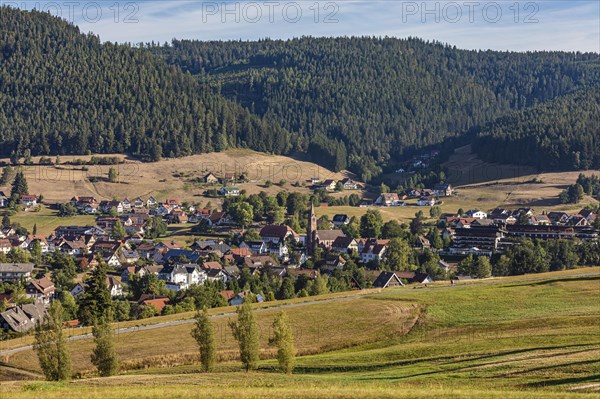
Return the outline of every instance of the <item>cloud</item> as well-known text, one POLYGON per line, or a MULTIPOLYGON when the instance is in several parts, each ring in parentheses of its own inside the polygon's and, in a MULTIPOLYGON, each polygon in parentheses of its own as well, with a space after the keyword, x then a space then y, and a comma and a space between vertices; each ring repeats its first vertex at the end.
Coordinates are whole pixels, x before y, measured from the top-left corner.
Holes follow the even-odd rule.
MULTIPOLYGON (((235 39, 254 40, 266 37, 284 39, 305 35, 318 36, 365 35, 370 36, 417 37, 449 43, 461 48, 526 51, 535 50, 600 51, 600 3, 592 0, 520 2, 506 1, 394 1, 372 0, 304 1, 272 1, 268 0, 246 1, 201 1, 181 0, 177 1, 99 2, 80 2, 73 21, 85 32, 95 32, 105 41, 128 42, 169 41, 173 38, 207 40, 226 40, 235 39), (95 7, 89 4, 100 5, 102 16, 95 22, 95 7), (120 5, 117 13, 114 4, 120 5), (83 13, 86 6, 88 15, 83 13)), ((67 4, 59 2, 38 2, 42 6, 50 4, 67 4)))

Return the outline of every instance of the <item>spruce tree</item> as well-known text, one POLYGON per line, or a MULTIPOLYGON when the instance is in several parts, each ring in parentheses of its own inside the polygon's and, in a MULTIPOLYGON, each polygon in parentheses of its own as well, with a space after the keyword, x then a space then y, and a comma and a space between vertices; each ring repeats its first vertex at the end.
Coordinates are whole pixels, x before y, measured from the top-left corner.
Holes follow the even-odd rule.
POLYGON ((250 304, 246 302, 238 307, 236 311, 238 316, 237 322, 232 320, 228 323, 231 329, 234 337, 239 342, 240 357, 242 364, 246 371, 256 369, 259 358, 259 333, 257 324, 250 304))
POLYGON ((89 277, 85 282, 85 289, 80 302, 78 318, 81 322, 87 325, 92 325, 103 318, 110 317, 112 309, 112 301, 110 293, 107 286, 107 264, 99 257, 99 264, 91 273, 89 277))
POLYGON ((99 321, 93 325, 92 332, 94 339, 95 347, 91 356, 91 362, 97 369, 100 376, 105 377, 115 375, 118 371, 119 364, 118 360, 118 356, 115 349, 114 341, 114 337, 110 321, 113 318, 108 313, 105 317, 101 317, 99 321))
POLYGON ((28 188, 28 184, 26 179, 22 170, 19 170, 16 175, 12 185, 11 194, 12 197, 17 196, 24 195, 28 194, 29 189, 28 188))
POLYGON ((293 333, 288 317, 285 311, 281 311, 274 320, 273 327, 274 336, 269 341, 270 345, 273 345, 277 347, 277 357, 281 370, 287 374, 292 373, 295 365, 296 347, 295 349, 293 333))
POLYGON ((47 380, 52 381, 60 381, 69 379, 71 375, 71 359, 70 354, 67 349, 66 336, 63 329, 65 318, 63 307, 59 301, 54 301, 50 306, 45 318, 42 322, 38 322, 35 329, 35 336, 34 349, 37 355, 42 370, 47 380))
POLYGON ((203 311, 197 313, 195 327, 192 331, 192 337, 196 340, 199 350, 201 367, 203 371, 210 372, 213 368, 216 361, 216 346, 214 330, 206 308, 204 307, 203 311))

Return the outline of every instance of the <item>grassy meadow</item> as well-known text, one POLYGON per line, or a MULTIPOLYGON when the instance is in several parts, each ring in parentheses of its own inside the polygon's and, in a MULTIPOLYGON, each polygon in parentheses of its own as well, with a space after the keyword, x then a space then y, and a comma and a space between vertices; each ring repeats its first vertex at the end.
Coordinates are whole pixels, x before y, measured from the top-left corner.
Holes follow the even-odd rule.
MULTIPOLYGON (((273 350, 266 345, 270 322, 276 309, 257 312, 262 334, 262 359, 258 370, 245 374, 236 358, 235 344, 224 327, 225 317, 214 319, 219 345, 220 362, 215 373, 201 374, 194 360, 194 346, 189 335, 189 325, 164 328, 118 336, 117 346, 125 366, 120 376, 109 378, 84 378, 65 383, 18 381, 0 383, 0 392, 10 398, 128 398, 193 398, 224 397, 247 398, 347 398, 351 397, 400 398, 597 398, 600 385, 600 267, 572 271, 482 281, 452 286, 440 283, 424 288, 405 287, 374 292, 360 298, 352 297, 285 309, 293 324, 300 355, 294 375, 288 376, 278 373, 273 350)), ((70 343, 76 370, 89 369, 90 340, 70 343)), ((7 364, 35 372, 37 367, 32 352, 25 351, 3 360, 7 364)))

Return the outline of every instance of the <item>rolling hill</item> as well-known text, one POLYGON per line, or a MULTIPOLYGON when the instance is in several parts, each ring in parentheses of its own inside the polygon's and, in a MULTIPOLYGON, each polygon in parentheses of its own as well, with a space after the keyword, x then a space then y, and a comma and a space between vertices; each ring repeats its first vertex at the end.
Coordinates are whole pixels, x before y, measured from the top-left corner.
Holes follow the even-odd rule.
POLYGON ((372 38, 302 38, 285 41, 229 42, 174 41, 170 46, 144 45, 136 47, 101 42, 97 36, 82 33, 75 26, 44 13, 22 11, 3 6, 0 21, 0 156, 55 155, 82 155, 88 153, 126 153, 150 161, 242 147, 274 154, 309 153, 313 161, 335 171, 350 169, 365 181, 393 168, 402 158, 427 146, 444 144, 442 148, 453 149, 453 139, 470 139, 469 130, 486 124, 511 111, 520 111, 600 82, 597 54, 554 52, 523 53, 461 50, 451 46, 414 39, 372 38))
MULTIPOLYGON (((121 375, 108 378, 85 378, 66 383, 33 382, 30 374, 38 372, 35 357, 27 350, 3 357, 4 365, 16 366, 11 375, 22 369, 26 381, 0 382, 0 392, 14 398, 71 398, 92 397, 113 398, 159 397, 194 398, 224 397, 249 398, 343 398, 354 397, 377 398, 522 398, 526 399, 597 398, 600 344, 596 333, 600 314, 595 303, 599 278, 597 267, 529 276, 521 276, 450 285, 446 282, 419 289, 405 288, 388 289, 355 298, 338 297, 335 301, 323 296, 319 302, 287 307, 301 355, 293 375, 279 374, 273 349, 266 346, 272 320, 278 309, 268 309, 255 312, 261 328, 262 359, 258 370, 248 373, 242 372, 226 319, 232 315, 214 316, 220 361, 214 373, 199 373, 189 323, 117 335, 116 345, 125 367, 121 375)), ((72 341, 69 346, 74 356, 76 370, 88 376, 91 339, 72 341)), ((171 321, 194 314, 182 314, 148 320, 152 323, 171 321)), ((6 349, 27 345, 27 341, 14 340, 6 342, 6 349)))
MULTIPOLYGON (((150 48, 169 63, 197 76, 201 81, 260 116, 269 117, 288 130, 299 135, 299 150, 308 151, 315 161, 336 170, 348 167, 366 180, 380 172, 382 167, 392 166, 404 156, 427 146, 439 144, 451 138, 464 136, 471 128, 487 123, 512 110, 522 110, 600 81, 596 54, 553 52, 526 53, 460 50, 454 47, 412 38, 407 39, 354 37, 330 38, 302 38, 290 40, 263 40, 256 42, 224 42, 174 41, 170 46, 150 48)), ((451 144, 445 143, 444 148, 452 148, 451 144)))

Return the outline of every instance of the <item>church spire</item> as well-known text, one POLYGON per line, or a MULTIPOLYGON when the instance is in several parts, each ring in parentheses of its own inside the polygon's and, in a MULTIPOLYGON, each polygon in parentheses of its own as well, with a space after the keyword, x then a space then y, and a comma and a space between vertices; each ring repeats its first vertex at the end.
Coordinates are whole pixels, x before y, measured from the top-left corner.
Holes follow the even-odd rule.
POLYGON ((306 244, 307 256, 312 256, 314 253, 316 243, 317 229, 317 219, 314 208, 314 205, 311 200, 311 207, 308 219, 307 228, 306 240, 306 244))

